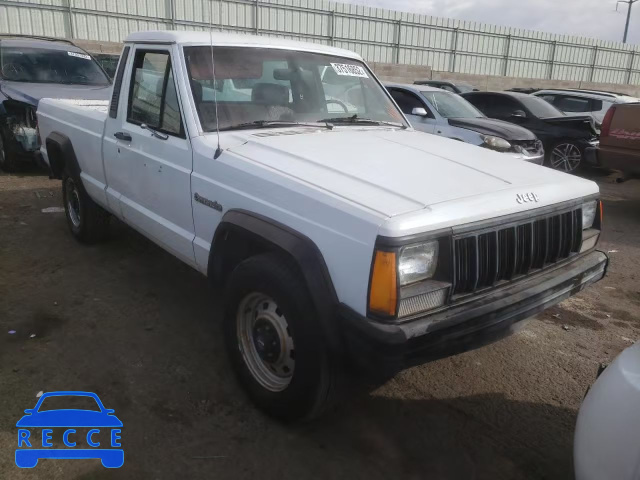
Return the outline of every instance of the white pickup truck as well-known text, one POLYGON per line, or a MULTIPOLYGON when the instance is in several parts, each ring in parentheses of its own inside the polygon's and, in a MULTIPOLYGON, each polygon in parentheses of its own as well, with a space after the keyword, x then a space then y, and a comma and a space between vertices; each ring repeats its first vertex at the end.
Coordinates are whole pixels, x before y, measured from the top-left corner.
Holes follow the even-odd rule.
POLYGON ((593 182, 535 165, 512 160, 490 150, 415 131, 359 55, 332 47, 250 36, 167 31, 132 33, 126 40, 115 80, 111 102, 42 99, 38 111, 43 156, 54 178, 61 179, 68 224, 73 235, 85 243, 104 239, 111 215, 128 224, 226 289, 225 336, 231 361, 245 390, 258 406, 280 419, 292 420, 316 416, 333 398, 344 372, 374 372, 387 377, 406 367, 480 346, 510 333, 515 325, 604 277, 608 257, 595 249, 602 222, 598 187, 593 182))

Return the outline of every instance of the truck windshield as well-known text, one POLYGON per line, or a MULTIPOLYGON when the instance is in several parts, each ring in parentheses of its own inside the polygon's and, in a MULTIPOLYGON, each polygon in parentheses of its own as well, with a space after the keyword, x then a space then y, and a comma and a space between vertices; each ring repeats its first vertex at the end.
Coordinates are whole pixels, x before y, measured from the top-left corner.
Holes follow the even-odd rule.
POLYGON ((1 65, 0 72, 3 79, 18 82, 94 85, 105 86, 111 84, 108 78, 92 57, 81 51, 23 47, 0 47, 0 61, 1 65))
POLYGON ((197 110, 203 129, 210 132, 216 130, 216 111, 214 97, 218 104, 217 109, 220 130, 230 130, 242 128, 289 126, 294 123, 327 122, 343 125, 360 125, 364 123, 406 125, 402 115, 364 64, 357 60, 315 53, 277 49, 238 47, 214 47, 215 83, 212 76, 211 50, 209 46, 184 47, 190 82, 197 110))
POLYGON ((422 91, 421 93, 429 102, 436 111, 444 118, 480 118, 485 116, 465 99, 456 94, 446 92, 430 91, 422 91))

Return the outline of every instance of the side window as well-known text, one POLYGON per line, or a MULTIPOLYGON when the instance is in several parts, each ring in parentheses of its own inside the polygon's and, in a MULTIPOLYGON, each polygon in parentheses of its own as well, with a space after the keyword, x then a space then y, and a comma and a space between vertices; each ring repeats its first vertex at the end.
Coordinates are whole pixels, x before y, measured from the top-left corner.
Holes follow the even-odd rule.
POLYGON ((538 97, 543 99, 544 100, 553 105, 555 100, 556 100, 557 96, 552 94, 547 94, 543 95, 538 95, 538 97))
POLYGON ((446 91, 453 93, 457 93, 455 89, 452 86, 443 84, 438 88, 440 88, 446 91))
POLYGON ((561 110, 565 112, 591 112, 591 102, 589 99, 577 97, 569 96, 562 96, 556 103, 556 107, 561 110))
POLYGON ((389 92, 400 108, 402 112, 411 116, 413 108, 425 108, 423 103, 414 95, 411 93, 400 90, 390 89, 389 92))
POLYGON ((127 121, 136 124, 145 124, 154 129, 173 135, 184 136, 176 88, 171 66, 171 62, 169 52, 149 51, 137 51, 134 59, 127 121))

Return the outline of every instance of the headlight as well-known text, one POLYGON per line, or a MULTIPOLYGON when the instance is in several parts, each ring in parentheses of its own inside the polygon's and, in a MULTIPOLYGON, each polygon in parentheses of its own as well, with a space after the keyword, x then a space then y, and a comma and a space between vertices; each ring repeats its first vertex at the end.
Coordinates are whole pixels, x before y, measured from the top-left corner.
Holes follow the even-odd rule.
POLYGON ((403 248, 400 255, 398 266, 399 280, 400 286, 407 285, 432 277, 436 271, 439 244, 438 241, 431 241, 426 243, 403 248))
POLYGON ((484 136, 483 139, 485 147, 495 150, 500 151, 504 151, 509 150, 512 146, 508 141, 502 138, 494 136, 484 136))
POLYGON ((582 204, 582 225, 583 229, 587 229, 592 227, 594 222, 597 210, 597 201, 593 200, 582 204))

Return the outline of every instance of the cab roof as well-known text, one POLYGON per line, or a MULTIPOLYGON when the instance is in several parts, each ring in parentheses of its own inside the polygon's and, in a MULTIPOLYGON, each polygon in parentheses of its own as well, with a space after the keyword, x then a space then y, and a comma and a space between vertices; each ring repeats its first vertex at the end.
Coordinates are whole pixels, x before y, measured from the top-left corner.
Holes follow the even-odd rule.
POLYGON ((226 33, 214 32, 210 35, 209 31, 183 31, 159 30, 132 33, 125 38, 125 43, 155 43, 189 45, 210 45, 212 40, 214 46, 237 46, 261 48, 273 48, 302 51, 333 55, 355 59, 362 61, 362 57, 356 53, 348 50, 312 43, 253 35, 230 34, 226 33))

